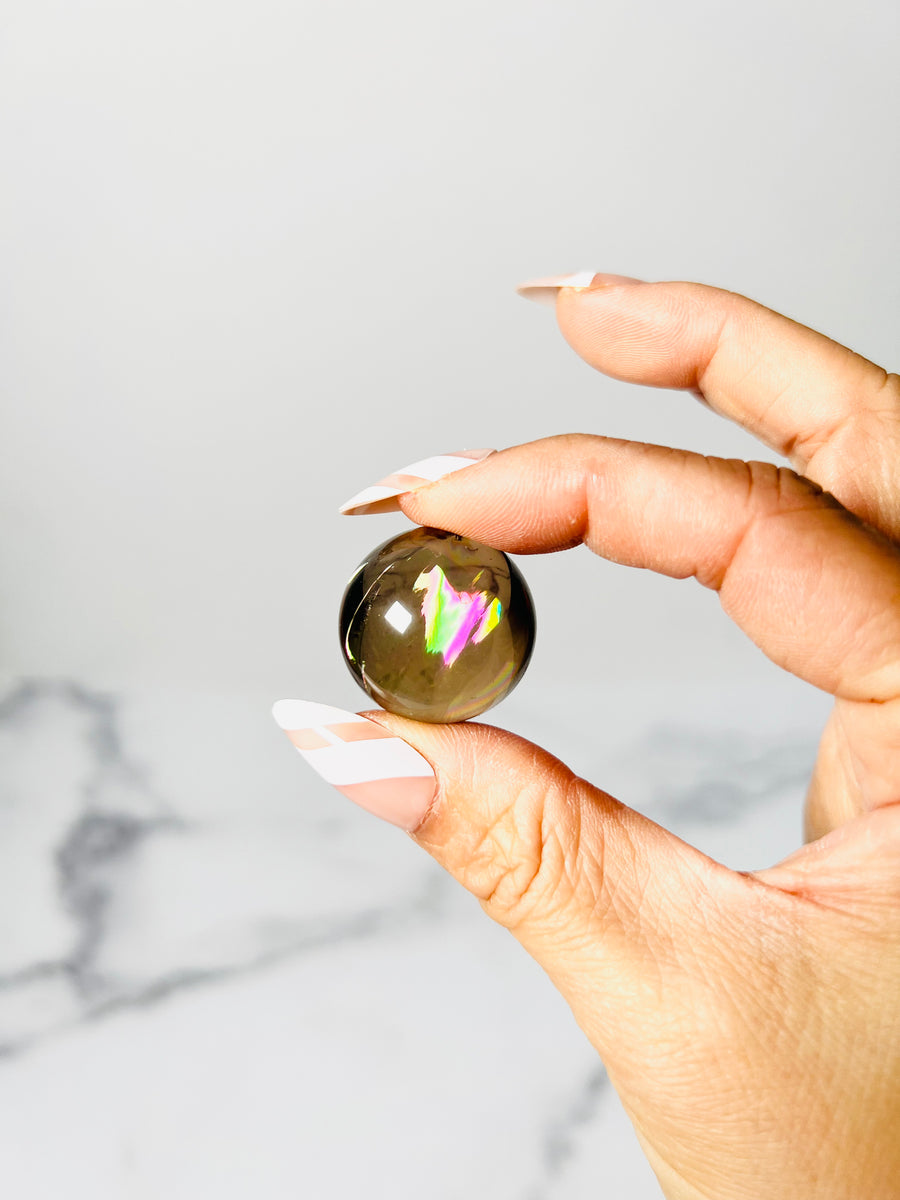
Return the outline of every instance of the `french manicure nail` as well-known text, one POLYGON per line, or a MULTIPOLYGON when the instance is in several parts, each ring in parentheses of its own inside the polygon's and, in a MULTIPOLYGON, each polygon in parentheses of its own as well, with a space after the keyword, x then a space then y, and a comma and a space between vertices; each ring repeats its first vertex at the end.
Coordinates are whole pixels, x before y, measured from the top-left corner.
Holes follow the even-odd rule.
POLYGON ((550 306, 554 305, 560 288, 566 287, 581 290, 594 290, 619 284, 636 284, 644 281, 630 277, 600 273, 587 270, 564 276, 553 276, 532 280, 519 285, 516 290, 522 297, 550 306))
POLYGON ((405 466, 355 495, 340 507, 340 512, 345 515, 360 515, 399 511, 398 496, 416 490, 449 474, 482 461, 495 451, 491 449, 476 449, 431 457, 405 466))
POLYGON ((272 710, 275 721, 285 732, 303 758, 329 783, 361 807, 377 816, 406 830, 411 830, 420 824, 432 802, 436 787, 435 772, 426 759, 410 745, 384 727, 360 715, 320 703, 285 698, 275 703, 272 710))

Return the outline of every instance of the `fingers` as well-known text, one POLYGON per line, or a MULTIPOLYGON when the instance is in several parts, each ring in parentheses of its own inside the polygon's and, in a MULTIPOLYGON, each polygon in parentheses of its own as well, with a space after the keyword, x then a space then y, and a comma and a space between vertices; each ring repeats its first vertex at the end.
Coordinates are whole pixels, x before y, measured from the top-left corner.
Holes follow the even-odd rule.
POLYGON ((900 701, 875 705, 838 700, 821 737, 818 755, 805 806, 805 835, 808 842, 817 839, 860 814, 882 807, 897 806, 900 795, 900 701))
POLYGON ((900 531, 900 379, 824 336, 737 294, 693 283, 630 284, 587 288, 561 287, 556 303, 560 330, 578 354, 598 370, 613 377, 654 386, 697 390, 715 411, 735 421, 790 459, 795 468, 838 497, 847 508, 896 537, 900 531))
POLYGON ((751 884, 579 778, 550 754, 512 734, 482 725, 424 725, 378 711, 365 714, 416 748, 436 768, 438 794, 411 836, 480 901, 487 914, 509 929, 548 973, 612 1070, 639 1051, 649 1032, 657 1030, 663 1010, 671 1021, 678 998, 687 997, 686 978, 714 979, 720 969, 718 940, 732 935, 716 929, 720 918, 732 928, 756 895, 751 884))
POLYGON ((724 609, 773 661, 824 690, 854 701, 886 701, 900 694, 900 556, 884 537, 849 514, 835 499, 786 468, 703 457, 694 453, 585 435, 568 435, 511 448, 399 499, 404 512, 414 521, 474 537, 500 549, 523 553, 562 549, 582 542, 604 558, 680 578, 692 576, 718 592, 724 609))

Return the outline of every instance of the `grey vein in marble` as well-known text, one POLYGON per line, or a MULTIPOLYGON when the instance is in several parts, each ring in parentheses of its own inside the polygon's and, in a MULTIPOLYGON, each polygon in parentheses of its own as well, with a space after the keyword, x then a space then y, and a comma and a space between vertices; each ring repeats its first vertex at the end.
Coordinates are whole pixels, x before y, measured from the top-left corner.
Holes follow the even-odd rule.
POLYGON ((542 1180, 528 1191, 523 1200, 550 1200, 556 1184, 563 1174, 566 1166, 577 1152, 575 1140, 579 1131, 594 1119, 610 1085, 608 1077, 602 1066, 598 1065, 582 1083, 563 1112, 549 1123, 543 1137, 542 1156, 542 1180))
POLYGON ((782 793, 804 787, 809 778, 816 751, 816 743, 806 737, 791 736, 783 742, 760 744, 759 740, 731 730, 705 731, 664 724, 649 731, 643 742, 631 749, 636 758, 645 760, 652 755, 660 765, 649 801, 654 809, 667 818, 716 823, 733 820, 736 812, 745 811, 756 803, 782 793))
MULTIPOLYGON (((0 856, 4 871, 0 990, 0 1056, 7 1057, 33 1046, 48 1035, 130 1006, 154 1004, 183 989, 257 971, 291 956, 362 939, 433 918, 450 883, 438 871, 429 872, 422 887, 401 904, 363 908, 342 918, 274 918, 256 942, 197 966, 118 973, 103 961, 110 909, 135 878, 148 873, 139 853, 154 838, 191 836, 199 858, 205 853, 204 832, 181 819, 151 785, 149 774, 124 748, 118 730, 117 700, 69 682, 24 681, 0 701, 0 817, 5 825, 0 856)), ((151 863, 146 883, 151 890, 167 886, 151 863)))
MULTIPOLYGON (((160 702, 110 696, 71 681, 26 681, 12 687, 0 706, 0 1052, 18 1053, 49 1035, 130 1006, 155 1004, 187 988, 220 982, 305 954, 441 921, 456 885, 414 847, 339 800, 296 769, 262 705, 248 697, 223 716, 188 695, 160 702)), ((595 763, 598 782, 617 776, 615 794, 670 826, 728 828, 773 796, 794 802, 814 756, 813 742, 798 733, 752 736, 733 729, 654 723, 631 729, 595 763)), ((548 1170, 559 1161, 566 1139, 548 1133, 548 1170)))

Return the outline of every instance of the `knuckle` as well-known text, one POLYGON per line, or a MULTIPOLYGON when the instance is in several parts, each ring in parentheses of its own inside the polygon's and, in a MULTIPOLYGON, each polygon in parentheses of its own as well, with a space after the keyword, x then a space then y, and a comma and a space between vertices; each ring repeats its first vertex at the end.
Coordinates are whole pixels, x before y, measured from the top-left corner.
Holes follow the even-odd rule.
POLYGON ((801 508, 817 507, 822 504, 825 493, 819 485, 790 468, 766 462, 747 462, 747 501, 750 514, 755 518, 772 516, 801 508))
MULTIPOLYGON (((840 508, 838 501, 815 482, 788 467, 762 461, 726 460, 733 473, 731 497, 735 508, 728 543, 710 568, 697 576, 706 585, 722 592, 744 549, 755 542, 758 534, 769 523, 805 511, 840 508)), ((713 464, 721 464, 723 460, 708 460, 713 464)))
POLYGON ((885 401, 888 413, 895 416, 900 410, 900 374, 893 372, 885 374, 880 390, 879 401, 885 401))
POLYGON ((585 861, 581 844, 581 807, 576 793, 578 781, 573 775, 564 781, 554 781, 538 778, 526 785, 502 811, 486 832, 479 851, 491 863, 483 878, 482 904, 492 918, 513 931, 526 921, 552 922, 564 916, 583 889, 585 861))

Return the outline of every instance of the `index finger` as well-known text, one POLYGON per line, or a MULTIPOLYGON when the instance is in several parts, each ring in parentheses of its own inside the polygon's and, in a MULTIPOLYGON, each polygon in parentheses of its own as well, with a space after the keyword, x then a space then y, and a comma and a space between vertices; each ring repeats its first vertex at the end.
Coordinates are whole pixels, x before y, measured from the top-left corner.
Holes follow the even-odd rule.
MULTIPOLYGON (((900 530, 900 378, 823 335, 742 296, 702 284, 675 282, 645 283, 586 273, 570 282, 588 286, 556 286, 556 310, 560 328, 576 352, 599 371, 616 378, 652 386, 696 390, 716 412, 731 419, 786 456, 796 469, 838 497, 847 508, 897 538, 900 530)), ((552 279, 520 287, 522 295, 553 296, 552 279)))
POLYGON ((565 435, 513 447, 398 497, 401 508, 413 521, 467 535, 503 550, 528 554, 562 549, 582 543, 609 560, 681 578, 693 577, 718 592, 724 609, 775 663, 828 692, 851 700, 884 702, 900 695, 900 555, 887 538, 849 513, 830 495, 786 467, 704 457, 690 452, 588 435, 565 435))

